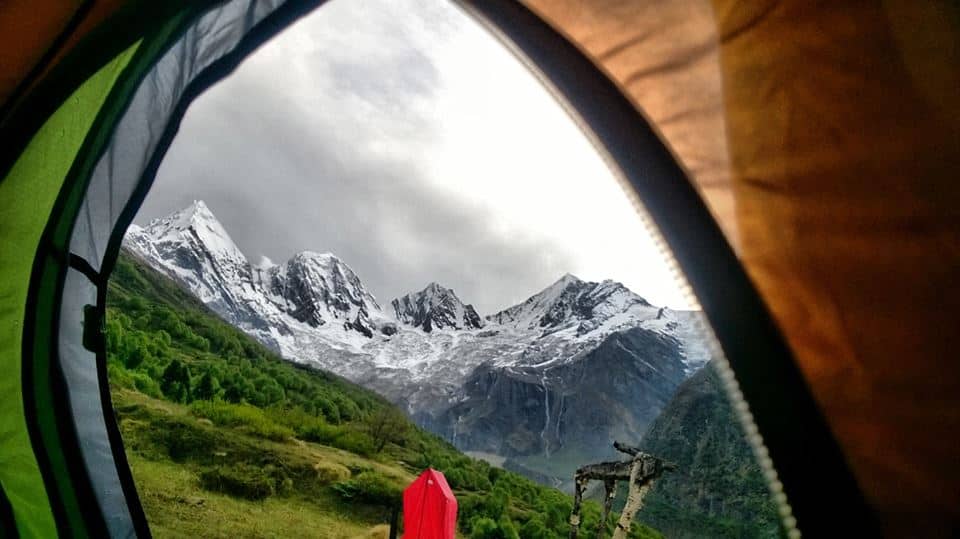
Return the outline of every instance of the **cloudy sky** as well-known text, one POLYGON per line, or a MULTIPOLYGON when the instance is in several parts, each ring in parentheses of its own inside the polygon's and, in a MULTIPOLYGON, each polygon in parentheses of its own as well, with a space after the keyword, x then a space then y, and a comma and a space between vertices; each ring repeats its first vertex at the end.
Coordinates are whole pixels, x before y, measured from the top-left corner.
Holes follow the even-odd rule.
POLYGON ((656 304, 684 308, 688 306, 636 212, 593 147, 539 82, 501 45, 459 9, 440 1, 334 0, 292 26, 248 58, 235 73, 200 97, 190 108, 136 222, 142 224, 203 198, 252 263, 265 256, 280 263, 301 249, 334 253, 351 266, 381 303, 437 280, 485 314, 516 304, 568 272, 588 280, 616 279, 656 304))

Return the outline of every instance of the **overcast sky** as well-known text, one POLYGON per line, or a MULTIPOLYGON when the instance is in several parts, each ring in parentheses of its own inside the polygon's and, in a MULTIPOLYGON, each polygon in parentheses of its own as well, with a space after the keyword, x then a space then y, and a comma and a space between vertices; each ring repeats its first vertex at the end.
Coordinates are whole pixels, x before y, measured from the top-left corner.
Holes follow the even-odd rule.
POLYGON ((569 272, 588 280, 616 279, 655 304, 683 308, 688 306, 636 212, 593 147, 540 83, 499 43, 459 9, 440 1, 334 0, 295 24, 250 56, 235 73, 202 95, 190 108, 136 222, 142 224, 203 198, 253 264, 264 256, 281 263, 300 250, 333 252, 351 266, 382 304, 436 280, 486 315, 521 301, 569 272))

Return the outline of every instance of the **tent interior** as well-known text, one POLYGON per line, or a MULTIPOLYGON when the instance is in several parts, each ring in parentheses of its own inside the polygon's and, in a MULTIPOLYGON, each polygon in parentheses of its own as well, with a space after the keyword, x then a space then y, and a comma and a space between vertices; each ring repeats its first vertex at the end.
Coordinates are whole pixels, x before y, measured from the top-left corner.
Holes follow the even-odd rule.
MULTIPOLYGON (((796 1, 660 0, 645 1, 491 0, 457 4, 507 45, 546 85, 606 154, 648 212, 688 280, 736 377, 730 388, 746 399, 748 425, 777 475, 770 487, 790 503, 782 525, 809 535, 951 536, 960 530, 960 468, 956 459, 960 412, 960 373, 956 324, 960 293, 954 283, 960 267, 960 98, 960 8, 950 2, 857 2, 833 4, 796 1)), ((150 536, 125 457, 111 406, 98 320, 103 318, 107 281, 120 251, 120 240, 144 198, 191 102, 268 40, 323 1, 241 0, 157 3, 115 0, 71 2, 13 0, 0 7, 0 134, 0 299, 0 349, 7 374, 0 385, 0 519, 10 536, 150 536)))

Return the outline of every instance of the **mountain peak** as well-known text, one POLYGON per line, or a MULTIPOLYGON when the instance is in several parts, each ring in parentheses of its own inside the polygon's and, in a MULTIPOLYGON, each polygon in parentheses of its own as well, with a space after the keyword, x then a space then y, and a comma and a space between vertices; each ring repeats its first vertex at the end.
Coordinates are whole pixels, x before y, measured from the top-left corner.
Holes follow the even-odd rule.
POLYGON ((190 205, 170 216, 173 218, 171 224, 180 228, 185 228, 193 224, 209 222, 219 222, 215 216, 203 200, 194 200, 190 205))
POLYGON ((429 333, 434 329, 450 328, 455 329, 478 329, 483 326, 482 320, 472 305, 464 304, 457 296, 453 290, 442 286, 436 282, 430 282, 423 290, 405 295, 392 301, 394 313, 398 321, 420 328, 429 333))
MULTIPOLYGON (((497 323, 532 329, 537 328, 559 328, 588 321, 587 327, 599 327, 603 321, 622 313, 627 313, 636 309, 644 310, 653 306, 620 283, 609 279, 600 283, 584 281, 567 272, 558 280, 522 303, 490 316, 486 318, 497 323)), ((637 313, 645 317, 645 313, 637 313)))
POLYGON ((335 319, 343 321, 352 328, 368 335, 371 319, 381 309, 373 295, 368 292, 357 275, 347 264, 331 253, 319 253, 312 251, 300 251, 276 271, 272 288, 273 293, 283 298, 286 304, 294 306, 290 312, 292 316, 315 327, 319 327, 335 319))
POLYGON ((169 248, 182 247, 191 243, 212 258, 235 260, 239 264, 246 264, 246 259, 237 247, 223 226, 202 200, 194 200, 190 205, 167 216, 153 219, 144 227, 130 227, 126 236, 148 238, 155 247, 165 245, 169 248))

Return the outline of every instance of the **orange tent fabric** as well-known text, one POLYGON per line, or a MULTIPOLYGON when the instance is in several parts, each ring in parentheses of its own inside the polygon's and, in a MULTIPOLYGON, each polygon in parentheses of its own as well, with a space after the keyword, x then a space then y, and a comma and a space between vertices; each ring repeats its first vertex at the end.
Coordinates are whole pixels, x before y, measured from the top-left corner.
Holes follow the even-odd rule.
POLYGON ((443 474, 429 467, 404 491, 403 498, 404 520, 404 539, 453 539, 455 535, 458 504, 443 474))
POLYGON ((653 0, 642 2, 623 0, 525 0, 528 5, 588 54, 652 121, 691 176, 779 325, 887 536, 949 536, 960 521, 960 466, 956 465, 960 422, 960 369, 957 365, 960 257, 960 103, 960 6, 950 2, 812 2, 805 0, 653 0))

